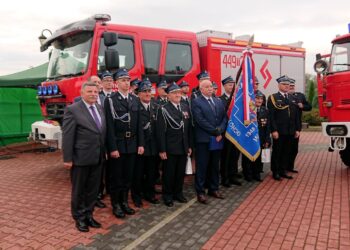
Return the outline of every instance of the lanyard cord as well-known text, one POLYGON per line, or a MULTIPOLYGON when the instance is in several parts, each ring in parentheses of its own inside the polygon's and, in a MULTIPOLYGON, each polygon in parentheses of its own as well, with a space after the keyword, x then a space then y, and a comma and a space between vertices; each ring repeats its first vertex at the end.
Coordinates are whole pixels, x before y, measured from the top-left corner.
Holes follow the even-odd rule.
POLYGON ((113 104, 113 102, 111 98, 109 98, 109 102, 112 116, 114 120, 118 120, 124 123, 130 123, 130 114, 128 113, 123 114, 125 115, 120 116, 119 117, 115 110, 113 104))

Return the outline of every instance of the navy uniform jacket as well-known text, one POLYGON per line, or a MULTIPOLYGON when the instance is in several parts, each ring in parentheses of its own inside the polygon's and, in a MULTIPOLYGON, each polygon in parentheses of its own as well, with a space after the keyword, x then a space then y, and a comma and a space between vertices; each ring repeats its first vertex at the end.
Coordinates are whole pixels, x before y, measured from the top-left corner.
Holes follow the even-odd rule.
POLYGON ((292 98, 292 103, 296 105, 299 103, 301 103, 303 104, 303 108, 301 109, 297 106, 299 113, 298 111, 298 115, 300 123, 301 123, 302 117, 302 111, 311 111, 312 107, 306 99, 305 95, 303 93, 297 92, 293 92, 295 93, 290 94, 292 98))
POLYGON ((192 112, 195 124, 195 137, 197 143, 209 143, 211 136, 216 136, 221 135, 226 131, 227 117, 224 105, 222 101, 218 98, 212 96, 212 99, 215 105, 215 113, 214 113, 207 100, 202 94, 200 96, 192 100, 192 112))
POLYGON ((230 97, 225 94, 224 94, 219 97, 223 103, 223 104, 226 110, 228 104, 229 98, 230 97))
POLYGON ((144 146, 144 139, 142 127, 139 121, 140 117, 139 107, 139 103, 138 98, 130 94, 128 96, 128 100, 125 100, 122 95, 118 91, 109 98, 106 98, 104 106, 105 106, 107 126, 107 143, 109 152, 117 150, 121 153, 136 153, 139 146, 144 146), (114 119, 112 115, 111 105, 109 100, 112 100, 112 105, 114 109, 117 116, 121 118, 124 116, 124 119, 114 119), (126 114, 131 115, 129 120, 126 114))
POLYGON ((266 107, 264 106, 260 106, 262 107, 257 108, 257 118, 259 134, 261 148, 266 143, 271 144, 270 130, 269 113, 266 107))
POLYGON ((177 155, 183 155, 188 153, 188 149, 193 147, 192 133, 191 114, 188 106, 184 104, 180 103, 181 112, 177 110, 171 102, 167 102, 164 106, 159 109, 157 117, 157 136, 158 146, 159 152, 166 152, 170 154, 177 155), (179 125, 183 122, 184 126, 179 129, 177 125, 179 125), (168 113, 169 116, 174 119, 175 123, 164 113, 168 113))
POLYGON ((162 106, 167 103, 167 99, 163 99, 159 96, 158 96, 155 101, 156 101, 157 104, 161 106, 162 106))
POLYGON ((151 101, 149 105, 150 109, 148 112, 143 105, 140 100, 139 106, 140 104, 140 123, 142 127, 144 139, 144 156, 153 156, 158 154, 157 148, 156 135, 156 118, 158 107, 158 105, 153 101, 151 101))
POLYGON ((267 106, 269 111, 270 123, 270 127, 271 133, 277 131, 281 135, 294 135, 296 131, 301 131, 301 123, 299 117, 298 110, 297 106, 292 103, 292 99, 291 95, 288 95, 289 98, 287 100, 282 96, 280 92, 271 95, 268 99, 267 106))

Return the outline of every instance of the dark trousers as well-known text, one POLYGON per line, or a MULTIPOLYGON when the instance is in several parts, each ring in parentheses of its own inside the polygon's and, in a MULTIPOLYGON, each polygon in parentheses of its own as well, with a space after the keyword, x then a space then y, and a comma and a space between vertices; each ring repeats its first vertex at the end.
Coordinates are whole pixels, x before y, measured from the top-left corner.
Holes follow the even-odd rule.
POLYGON ((253 162, 254 168, 253 166, 254 171, 257 171, 255 172, 260 174, 263 170, 263 164, 261 160, 261 153, 262 147, 260 150, 260 154, 258 158, 253 162))
POLYGON ((290 160, 288 165, 287 170, 293 170, 294 168, 295 160, 297 156, 298 152, 299 138, 293 138, 291 141, 291 147, 290 160))
POLYGON ((86 166, 73 166, 71 169, 72 197, 71 195, 71 209, 72 215, 75 220, 83 220, 91 216, 93 212, 97 196, 100 183, 102 169, 101 164, 96 165, 86 166))
POLYGON ((166 163, 163 169, 163 177, 162 186, 163 200, 168 201, 172 200, 176 197, 183 196, 183 188, 187 159, 187 155, 174 155, 167 153, 167 158, 166 163))
POLYGON ((101 200, 102 199, 104 195, 104 191, 106 190, 106 193, 109 194, 110 192, 110 177, 109 168, 110 160, 108 159, 104 159, 103 162, 102 167, 102 171, 100 185, 97 199, 101 200))
POLYGON ((114 207, 119 204, 126 202, 128 197, 128 192, 131 186, 136 156, 134 152, 133 154, 120 154, 120 158, 111 158, 110 172, 111 176, 110 182, 110 187, 112 206, 114 207))
POLYGON ((252 161, 242 154, 242 166, 244 178, 247 180, 256 179, 260 179, 260 171, 261 155, 254 161, 252 161))
POLYGON ((238 172, 238 161, 240 152, 229 140, 225 138, 224 145, 224 147, 221 153, 220 173, 221 177, 221 183, 225 183, 235 178, 235 176, 238 172))
POLYGON ((208 192, 213 192, 219 190, 219 170, 220 158, 221 150, 217 150, 209 151, 209 143, 196 143, 196 168, 195 183, 195 187, 197 194, 205 194, 204 186, 207 179, 208 188, 208 192))
POLYGON ((273 143, 271 159, 271 171, 275 174, 285 174, 288 165, 290 160, 291 154, 291 144, 293 139, 293 135, 279 135, 279 137, 277 140, 273 139, 273 143))
POLYGON ((158 156, 137 156, 137 158, 133 176, 133 181, 131 191, 132 197, 134 201, 138 200, 139 202, 141 199, 143 194, 146 199, 154 198, 155 194, 155 175, 157 166, 156 157, 158 156))

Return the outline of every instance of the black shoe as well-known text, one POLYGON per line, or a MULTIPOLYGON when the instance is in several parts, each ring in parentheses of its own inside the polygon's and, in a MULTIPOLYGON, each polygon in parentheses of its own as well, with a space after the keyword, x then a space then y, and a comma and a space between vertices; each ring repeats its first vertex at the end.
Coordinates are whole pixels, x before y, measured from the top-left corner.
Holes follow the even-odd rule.
POLYGON ((262 182, 262 180, 260 176, 256 176, 258 177, 254 177, 254 180, 260 182, 262 182))
POLYGON ((281 174, 280 176, 283 178, 289 179, 293 179, 293 177, 286 174, 281 174))
POLYGON ((173 207, 174 205, 173 201, 171 200, 166 200, 165 199, 164 204, 169 207, 173 207))
POLYGON ((178 196, 174 198, 176 199, 175 200, 181 203, 186 203, 189 201, 183 196, 178 196))
POLYGON ((91 217, 87 219, 87 222, 88 226, 95 228, 101 228, 101 224, 98 222, 92 217, 91 217))
POLYGON ((234 175, 235 177, 240 179, 243 178, 243 175, 239 173, 235 173, 234 175))
POLYGON ((106 208, 106 204, 100 200, 96 200, 95 206, 99 208, 106 208))
POLYGON ((230 179, 230 184, 240 186, 242 186, 242 183, 236 179, 232 179, 231 181, 230 179))
POLYGON ((146 198, 147 201, 153 204, 159 204, 160 203, 158 199, 154 197, 150 198, 146 198))
POLYGON ((277 174, 273 174, 273 179, 279 181, 281 181, 282 180, 280 176, 277 174))
POLYGON ((76 228, 81 232, 89 232, 89 230, 87 222, 84 220, 76 220, 76 228))
POLYGON ((129 207, 128 203, 126 202, 121 204, 121 208, 125 214, 132 215, 136 214, 135 213, 135 210, 129 207))
POLYGON ((248 177, 244 177, 244 178, 247 182, 251 182, 252 180, 252 178, 247 176, 248 177))
POLYGON ((295 173, 299 173, 299 171, 294 169, 290 170, 286 170, 289 172, 295 173))
POLYGON ((113 214, 118 218, 124 218, 125 216, 125 214, 123 210, 122 210, 120 205, 118 203, 113 209, 113 214))

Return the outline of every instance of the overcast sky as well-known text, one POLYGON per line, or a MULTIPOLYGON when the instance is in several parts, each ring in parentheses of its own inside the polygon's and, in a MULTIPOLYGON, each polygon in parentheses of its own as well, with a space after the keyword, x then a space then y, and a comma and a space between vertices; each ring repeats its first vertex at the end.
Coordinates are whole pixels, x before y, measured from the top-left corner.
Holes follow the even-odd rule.
POLYGON ((107 13, 111 15, 113 23, 117 23, 184 30, 196 32, 208 29, 230 32, 235 36, 246 34, 254 34, 256 42, 283 44, 302 41, 307 53, 306 60, 306 73, 313 73, 312 67, 314 62, 316 53, 329 53, 331 48, 331 40, 338 34, 348 33, 348 23, 350 23, 350 1, 330 0, 295 0, 291 1, 255 0, 246 1, 198 0, 153 1, 149 0, 99 0, 95 1, 81 0, 69 0, 51 1, 37 0, 25 1, 11 0, 1 2, 0 15, 0 75, 13 73, 47 62, 48 52, 40 53, 38 37, 43 29, 47 28, 53 31, 71 22, 84 19, 97 13, 107 13))

